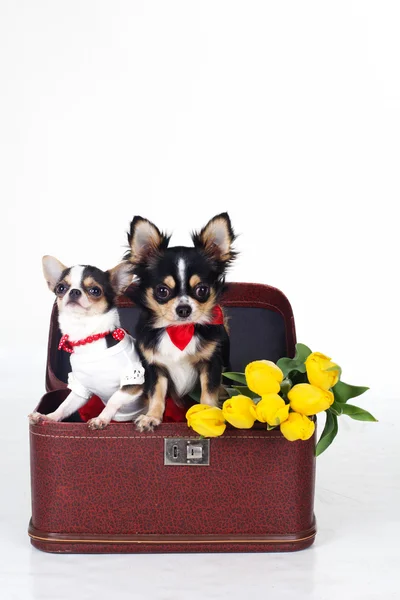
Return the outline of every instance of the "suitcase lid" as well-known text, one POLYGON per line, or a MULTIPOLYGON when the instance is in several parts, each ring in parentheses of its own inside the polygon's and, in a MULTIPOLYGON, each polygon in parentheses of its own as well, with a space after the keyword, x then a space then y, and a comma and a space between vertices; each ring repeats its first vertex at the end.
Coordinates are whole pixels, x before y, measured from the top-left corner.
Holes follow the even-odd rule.
MULTIPOLYGON (((220 303, 229 319, 230 351, 231 367, 233 371, 244 371, 246 364, 254 360, 265 359, 275 362, 283 356, 294 357, 296 338, 293 312, 289 301, 281 291, 268 285, 249 283, 229 283, 220 303)), ((46 387, 47 391, 65 388, 70 367, 69 353, 57 350, 61 335, 58 325, 58 310, 55 302, 51 316, 48 345, 46 376, 46 387)), ((129 297, 129 287, 126 294, 120 297, 117 303, 122 327, 127 329, 134 337, 139 310, 129 297)))

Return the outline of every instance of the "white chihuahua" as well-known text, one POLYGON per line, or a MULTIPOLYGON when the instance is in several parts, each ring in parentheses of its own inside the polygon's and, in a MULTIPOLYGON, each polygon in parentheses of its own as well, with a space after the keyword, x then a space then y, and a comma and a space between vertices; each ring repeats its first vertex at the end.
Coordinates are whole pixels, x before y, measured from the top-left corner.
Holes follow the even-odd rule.
POLYGON ((36 424, 44 420, 61 421, 65 419, 84 405, 92 395, 96 394, 106 406, 99 416, 90 420, 87 425, 93 429, 103 429, 112 421, 130 421, 135 419, 145 410, 143 394, 144 371, 135 347, 135 341, 128 333, 121 329, 119 317, 115 302, 117 295, 123 293, 132 280, 132 264, 123 262, 106 272, 92 266, 76 266, 68 268, 55 258, 47 255, 43 259, 43 271, 50 290, 54 292, 57 298, 59 326, 62 334, 59 349, 71 354, 71 372, 68 377, 68 387, 71 391, 65 401, 52 413, 45 415, 36 412, 29 415, 30 422, 36 424))

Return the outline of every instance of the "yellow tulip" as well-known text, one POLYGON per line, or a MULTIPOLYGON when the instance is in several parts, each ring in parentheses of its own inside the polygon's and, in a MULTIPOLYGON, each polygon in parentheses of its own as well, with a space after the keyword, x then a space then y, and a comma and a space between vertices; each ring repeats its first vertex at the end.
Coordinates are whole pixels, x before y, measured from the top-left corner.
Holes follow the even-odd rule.
POLYGON ((260 361, 255 361, 248 364, 245 369, 245 375, 247 384, 250 390, 261 396, 271 393, 278 393, 280 390, 280 383, 283 379, 283 374, 279 367, 272 362, 267 360, 258 360, 260 361))
POLYGON ((306 383, 296 384, 289 392, 288 397, 292 410, 303 415, 313 415, 326 410, 334 403, 334 397, 332 392, 317 387, 306 383))
POLYGON ((257 420, 268 423, 271 426, 275 426, 279 425, 288 418, 290 405, 286 405, 283 399, 277 394, 273 393, 269 394, 263 395, 261 400, 258 403, 255 408, 257 420))
POLYGON ((224 433, 226 426, 222 410, 216 407, 212 407, 202 404, 196 404, 189 409, 186 414, 187 422, 188 426, 201 435, 205 437, 218 437, 224 433))
POLYGON ((255 417, 254 413, 255 405, 252 399, 243 395, 236 395, 225 401, 222 408, 223 413, 225 420, 235 427, 242 429, 249 429, 254 425, 255 417))
POLYGON ((305 362, 308 380, 310 384, 323 389, 328 390, 334 386, 338 381, 340 376, 340 367, 335 363, 331 361, 330 357, 320 353, 314 352, 308 356, 305 362))
POLYGON ((306 416, 294 412, 290 412, 287 420, 280 424, 280 428, 281 432, 286 439, 290 441, 295 441, 300 439, 305 440, 309 439, 313 435, 315 428, 315 423, 306 416))

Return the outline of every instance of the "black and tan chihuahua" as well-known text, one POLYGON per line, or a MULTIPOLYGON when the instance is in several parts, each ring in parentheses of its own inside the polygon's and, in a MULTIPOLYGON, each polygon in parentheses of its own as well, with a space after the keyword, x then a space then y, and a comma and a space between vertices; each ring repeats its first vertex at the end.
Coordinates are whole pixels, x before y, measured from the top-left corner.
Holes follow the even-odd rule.
POLYGON ((135 420, 139 431, 149 431, 162 422, 167 393, 177 401, 193 389, 199 379, 201 387, 201 403, 216 406, 223 367, 229 367, 229 341, 223 313, 218 303, 224 287, 226 269, 237 256, 232 247, 235 237, 228 214, 223 213, 214 217, 200 232, 191 234, 194 247, 168 247, 170 238, 147 219, 137 216, 132 220, 128 234, 129 250, 125 257, 133 266, 133 272, 137 277, 136 284, 128 289, 133 299, 142 310, 136 332, 137 347, 146 371, 145 392, 147 399, 147 411, 135 420))

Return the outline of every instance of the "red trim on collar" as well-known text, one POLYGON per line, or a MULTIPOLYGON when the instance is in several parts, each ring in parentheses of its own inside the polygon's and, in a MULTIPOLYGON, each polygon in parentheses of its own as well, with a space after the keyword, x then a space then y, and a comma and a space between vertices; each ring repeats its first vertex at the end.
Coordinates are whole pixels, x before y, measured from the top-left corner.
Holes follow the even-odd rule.
POLYGON ((67 334, 63 335, 60 341, 58 348, 59 350, 63 350, 69 353, 73 353, 76 346, 82 346, 93 342, 103 338, 112 333, 113 338, 120 341, 125 337, 125 331, 120 328, 116 328, 113 332, 109 331, 91 335, 83 339, 75 341, 70 341, 67 334))

